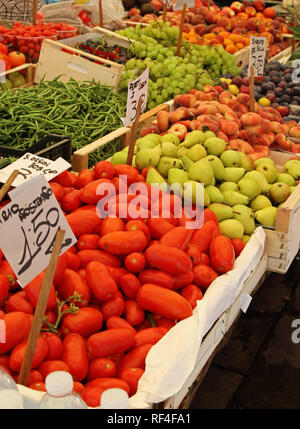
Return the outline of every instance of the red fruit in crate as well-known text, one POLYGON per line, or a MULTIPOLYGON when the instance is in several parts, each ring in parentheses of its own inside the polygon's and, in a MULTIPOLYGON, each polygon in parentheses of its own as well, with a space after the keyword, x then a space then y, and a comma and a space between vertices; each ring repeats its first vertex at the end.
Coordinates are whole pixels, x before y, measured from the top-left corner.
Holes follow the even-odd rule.
POLYGON ((17 67, 24 64, 26 62, 26 58, 24 54, 24 53, 16 51, 15 51, 8 53, 8 57, 11 62, 13 68, 17 67))

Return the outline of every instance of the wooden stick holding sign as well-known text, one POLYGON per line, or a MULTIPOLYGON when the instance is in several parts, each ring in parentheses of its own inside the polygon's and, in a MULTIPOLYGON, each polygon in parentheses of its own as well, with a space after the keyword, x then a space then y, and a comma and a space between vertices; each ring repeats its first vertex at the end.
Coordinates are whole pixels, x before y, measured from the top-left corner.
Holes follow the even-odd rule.
MULTIPOLYGON (((297 27, 298 17, 298 0, 296 0, 296 2, 294 10, 294 16, 293 27, 295 28, 297 27)), ((293 39, 292 41, 292 45, 291 49, 292 53, 295 51, 296 45, 296 39, 293 39)))
POLYGON ((99 2, 99 17, 100 27, 103 27, 103 9, 102 0, 98 0, 99 2))
POLYGON ((60 229, 57 232, 49 264, 46 270, 40 292, 31 328, 28 339, 27 344, 18 379, 18 383, 26 386, 28 378, 31 368, 35 350, 42 326, 49 296, 50 290, 56 269, 57 264, 64 238, 65 231, 60 229))
POLYGON ((183 10, 182 10, 180 26, 179 33, 178 42, 177 47, 176 56, 179 56, 180 55, 181 43, 182 43, 183 29, 185 18, 185 16, 187 5, 188 4, 184 3, 183 10))
POLYGON ((140 97, 138 103, 136 116, 134 122, 133 122, 130 134, 130 139, 128 152, 127 161, 127 165, 132 165, 134 150, 135 143, 137 134, 137 130, 139 122, 141 111, 142 104, 143 100, 143 97, 140 97))
POLYGON ((36 21, 37 7, 37 0, 32 0, 32 24, 35 25, 36 25, 36 21))
POLYGON ((18 176, 19 172, 18 170, 14 170, 9 177, 5 183, 2 187, 0 191, 0 202, 1 202, 6 194, 10 188, 12 184, 16 178, 18 176))
POLYGON ((249 90, 250 100, 250 112, 254 112, 255 110, 255 102, 254 85, 254 66, 251 66, 250 69, 249 90))
POLYGON ((162 16, 163 22, 166 22, 166 18, 167 6, 168 0, 165 0, 163 3, 163 14, 162 16))

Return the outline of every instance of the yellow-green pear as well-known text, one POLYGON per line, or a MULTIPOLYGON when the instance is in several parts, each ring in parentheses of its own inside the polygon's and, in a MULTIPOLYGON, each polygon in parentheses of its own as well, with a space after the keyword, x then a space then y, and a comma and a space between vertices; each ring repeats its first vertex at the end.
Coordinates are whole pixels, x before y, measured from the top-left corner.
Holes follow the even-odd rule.
POLYGON ((168 133, 163 136, 161 136, 161 142, 170 141, 178 146, 180 144, 180 140, 179 137, 172 133, 168 133))
POLYGON ((220 192, 221 191, 223 193, 226 191, 237 191, 238 187, 237 183, 233 182, 224 182, 219 185, 220 192))
POLYGON ((251 236, 245 234, 242 238, 242 241, 246 243, 247 244, 251 238, 251 236))
POLYGON ((296 181, 295 180, 290 174, 286 173, 279 173, 277 177, 277 182, 285 183, 290 186, 295 186, 296 181))
POLYGON ((293 159, 295 160, 290 160, 286 162, 283 166, 282 172, 285 173, 286 173, 290 174, 297 182, 300 178, 300 160, 297 160, 293 159))
POLYGON ((199 130, 194 130, 186 134, 183 144, 185 147, 189 148, 197 144, 203 144, 205 140, 205 135, 203 131, 199 130))
POLYGON ((182 185, 189 179, 188 173, 182 169, 176 168, 170 168, 168 172, 168 181, 169 185, 171 185, 175 183, 180 183, 182 187, 182 185))
POLYGON ((270 196, 274 203, 279 204, 286 201, 288 197, 289 197, 291 193, 290 186, 285 183, 277 182, 270 186, 269 193, 270 196))
POLYGON ((264 194, 268 193, 269 189, 269 184, 265 176, 260 172, 256 170, 254 170, 252 171, 246 172, 244 178, 256 181, 261 187, 261 192, 264 194))
POLYGON ((240 167, 241 161, 241 157, 240 152, 233 150, 226 150, 221 154, 220 159, 225 167, 240 167))
POLYGON ((188 180, 184 183, 183 188, 183 195, 185 202, 191 203, 196 205, 199 206, 204 205, 205 207, 209 206, 210 202, 210 200, 209 196, 204 187, 203 184, 193 180, 188 180))
POLYGON ((224 201, 224 197, 220 190, 215 186, 211 185, 207 185, 205 188, 210 198, 211 203, 223 203, 224 201))
POLYGON ((164 178, 154 167, 150 167, 148 170, 146 178, 146 183, 150 184, 151 185, 155 185, 159 187, 162 191, 167 192, 168 188, 168 184, 164 178))
POLYGON ((204 158, 194 163, 189 170, 189 174, 190 180, 195 180, 200 182, 204 184, 204 185, 208 185, 212 183, 214 178, 213 170, 207 158, 204 158))
POLYGON ((183 164, 183 169, 188 172, 192 165, 193 165, 193 161, 189 158, 187 156, 183 156, 180 158, 183 164))
POLYGON ((262 173, 266 178, 269 184, 273 184, 277 179, 277 175, 278 175, 276 167, 271 164, 272 163, 266 162, 262 162, 264 163, 260 163, 256 168, 256 171, 258 171, 262 173))
POLYGON ((216 137, 216 134, 210 130, 208 130, 204 132, 205 136, 205 141, 209 139, 209 138, 216 137))
POLYGON ((269 198, 264 195, 259 195, 251 201, 250 206, 255 212, 262 209, 266 207, 271 207, 272 205, 271 200, 270 202, 269 198))
POLYGON ((237 183, 238 187, 237 191, 249 197, 250 201, 261 193, 261 186, 256 182, 250 179, 243 178, 237 183))
POLYGON ((148 149, 142 149, 137 152, 135 160, 137 166, 141 169, 151 166, 155 167, 158 165, 162 152, 161 147, 159 146, 155 146, 154 148, 148 149))
POLYGON ((227 182, 233 182, 238 183, 244 175, 245 173, 245 169, 240 167, 226 167, 225 170, 225 175, 224 180, 227 182))
POLYGON ((168 156, 174 158, 178 157, 177 156, 177 146, 173 143, 169 141, 167 141, 161 143, 162 155, 160 156, 168 156))
POLYGON ((198 161, 203 158, 207 156, 207 153, 204 147, 200 144, 196 144, 190 148, 186 154, 186 156, 192 160, 194 162, 198 161))
POLYGON ((207 151, 208 155, 212 155, 219 156, 224 152, 227 145, 227 144, 223 139, 216 137, 212 137, 206 140, 205 139, 204 145, 207 151))
POLYGON ((177 158, 181 158, 183 156, 187 156, 187 154, 189 150, 189 149, 180 145, 179 145, 177 149, 177 158))
POLYGON ((214 176, 217 181, 221 181, 224 180, 225 174, 225 169, 223 164, 219 158, 214 155, 209 155, 208 157, 207 155, 208 162, 209 161, 214 173, 214 176))
POLYGON ((148 139, 145 137, 140 139, 137 141, 136 146, 137 151, 141 150, 142 149, 150 149, 155 147, 156 145, 157 147, 157 143, 150 139, 148 139))
POLYGON ((223 193, 224 199, 224 203, 229 205, 232 206, 239 204, 248 205, 249 203, 249 199, 247 196, 240 193, 236 191, 226 191, 224 192, 223 193))
POLYGON ((173 167, 176 168, 182 168, 183 166, 182 161, 178 159, 169 157, 161 157, 158 164, 156 168, 157 168, 158 172, 163 176, 167 178, 169 169, 173 167))
POLYGON ((272 206, 273 207, 267 207, 263 209, 259 210, 255 212, 255 218, 261 225, 265 226, 274 227, 275 225, 276 216, 277 208, 272 206))
POLYGON ((239 221, 235 219, 226 219, 219 223, 221 233, 227 237, 231 239, 238 238, 238 239, 242 239, 244 235, 244 228, 243 224, 239 221))
POLYGON ((242 153, 240 153, 241 157, 240 167, 244 168, 246 171, 250 171, 255 169, 255 165, 253 160, 246 154, 242 153))
POLYGON ((160 142, 161 144, 161 136, 158 134, 154 133, 150 133, 145 136, 138 139, 136 143, 137 143, 142 140, 144 139, 146 140, 150 140, 154 142, 158 145, 160 142))
POLYGON ((255 229, 255 219, 254 212, 251 208, 244 205, 239 205, 239 204, 232 207, 233 213, 233 218, 240 221, 243 224, 244 228, 244 233, 248 235, 251 235, 255 229))
POLYGON ((127 156, 128 156, 127 152, 123 151, 119 151, 119 152, 114 153, 110 161, 111 163, 111 164, 115 165, 122 164, 126 164, 127 162, 127 156))
POLYGON ((269 163, 273 166, 276 167, 275 163, 271 158, 263 157, 264 158, 260 158, 254 161, 255 168, 259 166, 260 164, 265 163, 269 163))
POLYGON ((223 221, 223 220, 232 218, 233 216, 233 211, 232 207, 229 206, 221 203, 213 203, 209 205, 208 208, 214 212, 217 217, 219 222, 223 221))

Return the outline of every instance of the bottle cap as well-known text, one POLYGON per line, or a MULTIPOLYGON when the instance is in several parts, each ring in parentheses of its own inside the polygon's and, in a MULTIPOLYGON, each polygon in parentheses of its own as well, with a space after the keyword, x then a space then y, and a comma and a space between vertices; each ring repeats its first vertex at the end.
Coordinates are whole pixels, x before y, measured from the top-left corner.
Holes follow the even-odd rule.
POLYGON ((101 396, 101 408, 106 409, 128 409, 128 400, 129 398, 127 393, 125 390, 117 388, 112 388, 104 391, 101 396))
POLYGON ((54 396, 63 396, 72 393, 74 382, 73 384, 73 379, 70 373, 63 371, 55 371, 49 374, 48 374, 45 380, 46 389, 48 394, 54 396))
POLYGON ((19 391, 18 391, 14 389, 2 389, 4 390, 0 390, 0 409, 23 409, 23 398, 19 391))
POLYGON ((13 389, 17 391, 18 389, 15 380, 11 377, 9 373, 2 368, 0 366, 0 389, 13 389))

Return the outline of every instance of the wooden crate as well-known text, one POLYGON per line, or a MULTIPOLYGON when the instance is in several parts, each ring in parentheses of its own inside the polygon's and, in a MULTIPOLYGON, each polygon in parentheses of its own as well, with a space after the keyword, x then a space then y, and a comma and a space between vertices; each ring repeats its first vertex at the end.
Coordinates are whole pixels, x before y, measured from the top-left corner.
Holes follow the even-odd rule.
POLYGON ((167 409, 188 409, 191 402, 197 390, 201 384, 212 362, 214 357, 219 350, 222 343, 226 342, 227 338, 230 334, 230 329, 239 318, 242 313, 240 302, 241 295, 245 293, 253 296, 260 287, 264 280, 267 263, 267 256, 264 255, 256 268, 245 282, 239 295, 231 306, 218 319, 203 339, 198 355, 196 364, 192 372, 179 392, 170 398, 159 404, 155 404, 154 408, 167 409))
MULTIPOLYGON (((267 270, 283 274, 286 273, 292 262, 299 250, 300 244, 300 183, 296 189, 285 202, 282 207, 277 210, 275 228, 264 228, 266 236, 266 241, 265 252, 267 256, 267 270)), ((271 151, 271 158, 275 161, 277 168, 283 167, 281 166, 294 155, 279 152, 271 151)))
POLYGON ((241 67, 247 66, 249 64, 250 46, 248 46, 233 54, 236 58, 237 60, 237 64, 241 67))
POLYGON ((103 59, 100 60, 105 64, 101 65, 87 60, 88 59, 99 61, 99 58, 93 55, 84 52, 50 39, 45 39, 42 44, 38 65, 35 78, 38 82, 42 79, 51 80, 61 75, 61 81, 67 81, 71 76, 78 81, 84 81, 93 80, 112 87, 117 91, 122 71, 122 65, 103 59), (73 53, 63 52, 62 49, 67 49, 73 53), (51 67, 51 63, 56 66, 51 67))

